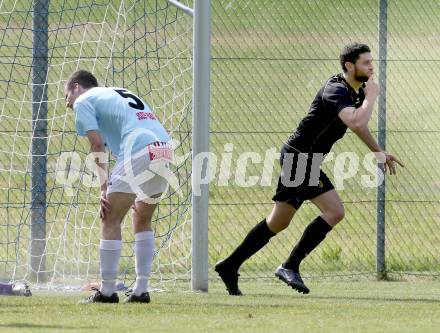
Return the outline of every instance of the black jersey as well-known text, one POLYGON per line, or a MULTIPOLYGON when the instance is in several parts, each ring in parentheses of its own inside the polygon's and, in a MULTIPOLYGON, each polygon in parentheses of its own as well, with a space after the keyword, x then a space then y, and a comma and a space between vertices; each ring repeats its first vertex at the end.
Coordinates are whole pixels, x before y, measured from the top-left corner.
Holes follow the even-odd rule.
POLYGON ((363 88, 360 88, 358 93, 348 84, 342 74, 337 74, 328 79, 324 86, 318 92, 313 102, 307 115, 302 119, 294 133, 288 138, 287 145, 291 147, 293 151, 305 153, 320 153, 327 154, 335 142, 345 135, 347 127, 339 117, 338 115, 341 110, 347 107, 353 107, 358 108, 362 104, 365 97, 363 88))

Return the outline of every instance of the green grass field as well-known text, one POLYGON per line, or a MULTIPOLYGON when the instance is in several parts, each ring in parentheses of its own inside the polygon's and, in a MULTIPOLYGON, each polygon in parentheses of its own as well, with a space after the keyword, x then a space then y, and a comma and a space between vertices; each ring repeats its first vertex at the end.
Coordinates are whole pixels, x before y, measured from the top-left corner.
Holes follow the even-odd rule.
POLYGON ((75 304, 83 295, 50 294, 41 292, 30 298, 10 297, 0 297, 0 331, 9 333, 22 332, 159 332, 262 332, 350 332, 424 333, 437 332, 440 325, 440 285, 439 281, 409 282, 375 282, 369 281, 347 282, 315 282, 311 284, 312 293, 304 296, 295 293, 283 285, 272 280, 265 280, 258 282, 242 282, 242 289, 247 293, 245 297, 228 297, 219 283, 212 283, 208 294, 174 291, 159 293, 152 293, 152 303, 145 305, 132 304, 104 305, 100 304, 88 305, 75 304))

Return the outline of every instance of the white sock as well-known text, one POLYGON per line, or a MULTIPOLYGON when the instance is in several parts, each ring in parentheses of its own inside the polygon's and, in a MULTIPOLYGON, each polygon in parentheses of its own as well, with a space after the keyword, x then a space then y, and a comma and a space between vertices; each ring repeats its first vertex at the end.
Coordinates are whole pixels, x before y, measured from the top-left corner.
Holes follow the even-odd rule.
POLYGON ((154 254, 154 235, 153 231, 143 231, 145 232, 135 233, 135 268, 137 276, 135 286, 133 290, 134 294, 138 296, 145 292, 147 292, 148 288, 148 280, 151 270, 152 263, 154 254))
POLYGON ((102 283, 100 291, 103 295, 107 296, 111 296, 116 290, 116 283, 118 272, 118 266, 121 253, 122 244, 122 240, 100 240, 100 267, 102 279, 102 283))

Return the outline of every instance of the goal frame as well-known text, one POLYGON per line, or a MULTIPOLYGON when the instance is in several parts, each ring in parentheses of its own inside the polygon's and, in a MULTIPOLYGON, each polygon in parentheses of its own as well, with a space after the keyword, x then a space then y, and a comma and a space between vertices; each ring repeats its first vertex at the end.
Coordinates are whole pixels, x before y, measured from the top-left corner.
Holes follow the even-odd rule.
MULTIPOLYGON (((31 280, 42 282, 46 282, 47 278, 45 274, 46 222, 47 153, 47 116, 48 110, 47 99, 48 49, 48 30, 49 0, 33 0, 33 8, 32 91, 32 142, 31 147, 32 159, 31 190, 31 228, 30 255, 29 264, 31 268, 31 280)), ((209 151, 210 81, 210 54, 211 0, 195 0, 193 9, 176 0, 167 0, 169 4, 175 6, 186 14, 193 16, 193 75, 192 128, 193 135, 192 144, 192 157, 209 151)), ((192 244, 191 285, 193 291, 208 291, 208 204, 209 184, 200 184, 200 195, 196 195, 192 190, 192 233, 191 240, 192 244)), ((193 189, 196 178, 193 174, 192 181, 193 189)), ((206 172, 207 163, 202 172, 206 172)))

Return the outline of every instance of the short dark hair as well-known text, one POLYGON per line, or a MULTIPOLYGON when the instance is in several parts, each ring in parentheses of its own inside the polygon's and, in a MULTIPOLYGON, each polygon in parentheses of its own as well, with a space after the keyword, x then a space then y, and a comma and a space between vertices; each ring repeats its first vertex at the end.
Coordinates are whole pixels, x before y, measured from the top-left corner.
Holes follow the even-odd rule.
POLYGON ((350 62, 354 64, 359 58, 361 53, 367 53, 371 52, 371 51, 368 45, 355 42, 356 43, 351 43, 346 45, 342 50, 340 56, 340 63, 343 71, 346 72, 347 70, 345 66, 345 62, 350 62))
POLYGON ((91 73, 85 70, 78 70, 73 73, 69 78, 66 83, 67 88, 71 88, 76 82, 84 88, 89 88, 96 87, 98 86, 98 82, 95 76, 91 73))

